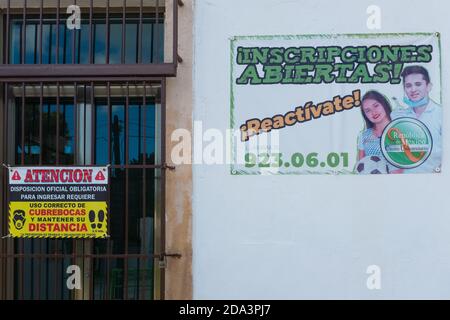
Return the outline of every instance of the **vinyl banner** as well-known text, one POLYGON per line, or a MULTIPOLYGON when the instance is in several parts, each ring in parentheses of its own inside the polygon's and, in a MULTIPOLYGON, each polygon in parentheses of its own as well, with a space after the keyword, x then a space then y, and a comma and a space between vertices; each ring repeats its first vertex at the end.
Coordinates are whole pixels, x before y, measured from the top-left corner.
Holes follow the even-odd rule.
POLYGON ((231 127, 235 133, 233 137, 231 174, 384 174, 441 173, 442 139, 441 135, 442 117, 440 52, 440 33, 405 34, 306 35, 302 36, 252 36, 234 37, 231 42, 231 127))
POLYGON ((9 229, 12 237, 66 238, 99 238, 107 236, 107 229, 108 171, 107 167, 9 167, 8 199, 9 205, 9 229))

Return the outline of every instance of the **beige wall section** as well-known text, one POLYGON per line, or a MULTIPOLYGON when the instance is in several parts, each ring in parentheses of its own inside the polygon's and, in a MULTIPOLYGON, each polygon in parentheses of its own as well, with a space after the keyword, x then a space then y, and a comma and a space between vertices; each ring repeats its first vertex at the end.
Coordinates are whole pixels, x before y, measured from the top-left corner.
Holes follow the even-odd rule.
MULTIPOLYGON (((166 194, 166 253, 181 253, 182 259, 168 258, 165 279, 165 299, 192 299, 193 292, 192 281, 192 184, 192 165, 182 165, 176 167, 175 171, 167 171, 166 194)), ((192 131, 193 95, 193 0, 183 0, 184 6, 179 7, 179 31, 178 54, 184 61, 178 65, 177 78, 168 78, 167 83, 166 106, 167 104, 166 121, 167 125, 166 134, 167 147, 166 152, 167 162, 171 165, 171 150, 174 145, 171 141, 171 134, 175 129, 182 128, 192 131)), ((167 12, 166 21, 167 35, 172 35, 172 12, 167 12)), ((168 6, 170 9, 172 0, 168 0, 168 6)))

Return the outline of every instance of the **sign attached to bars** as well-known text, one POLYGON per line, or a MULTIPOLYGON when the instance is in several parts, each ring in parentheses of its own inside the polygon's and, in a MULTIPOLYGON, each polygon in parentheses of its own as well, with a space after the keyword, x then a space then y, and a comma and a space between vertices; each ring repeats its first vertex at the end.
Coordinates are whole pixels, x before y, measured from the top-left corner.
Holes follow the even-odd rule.
POLYGON ((101 238, 107 236, 107 203, 109 183, 107 167, 87 167, 9 167, 8 201, 9 205, 9 230, 12 237, 25 238, 29 237, 38 238, 101 238))

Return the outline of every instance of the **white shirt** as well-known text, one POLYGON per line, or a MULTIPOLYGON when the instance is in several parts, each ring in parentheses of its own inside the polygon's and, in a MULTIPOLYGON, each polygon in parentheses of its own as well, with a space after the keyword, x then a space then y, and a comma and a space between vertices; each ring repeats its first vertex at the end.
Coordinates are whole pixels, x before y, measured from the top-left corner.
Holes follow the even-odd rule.
POLYGON ((393 120, 402 117, 408 117, 416 119, 424 123, 431 133, 433 144, 432 151, 428 159, 422 164, 416 168, 410 169, 405 169, 405 173, 437 173, 440 169, 442 158, 442 123, 443 119, 442 112, 442 107, 431 100, 424 111, 418 118, 412 107, 404 107, 395 109, 391 114, 391 119, 393 120))

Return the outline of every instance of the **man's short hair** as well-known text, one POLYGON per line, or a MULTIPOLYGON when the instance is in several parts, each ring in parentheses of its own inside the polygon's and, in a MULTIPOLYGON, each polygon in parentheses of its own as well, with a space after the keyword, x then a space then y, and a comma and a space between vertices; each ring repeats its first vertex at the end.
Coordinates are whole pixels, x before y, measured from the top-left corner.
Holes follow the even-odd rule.
POLYGON ((421 74, 428 85, 430 82, 430 77, 428 72, 424 67, 420 66, 409 66, 405 68, 401 74, 404 83, 406 77, 409 75, 414 74, 421 74))

